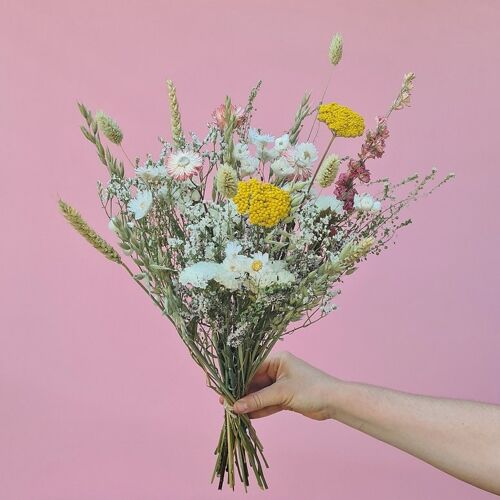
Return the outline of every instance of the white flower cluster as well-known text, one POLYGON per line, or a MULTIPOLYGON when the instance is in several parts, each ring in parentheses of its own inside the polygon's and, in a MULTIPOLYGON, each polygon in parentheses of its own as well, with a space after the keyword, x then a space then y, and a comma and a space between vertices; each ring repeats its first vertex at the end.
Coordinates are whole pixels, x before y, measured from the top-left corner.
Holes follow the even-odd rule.
POLYGON ((196 288, 206 288, 209 282, 213 280, 228 290, 235 291, 245 286, 249 287, 266 288, 275 285, 287 285, 294 282, 295 276, 289 272, 284 261, 269 259, 268 254, 254 253, 249 257, 241 254, 242 248, 239 243, 231 241, 226 244, 224 260, 220 263, 208 261, 199 261, 183 269, 179 276, 180 283, 184 285, 191 285, 196 288))

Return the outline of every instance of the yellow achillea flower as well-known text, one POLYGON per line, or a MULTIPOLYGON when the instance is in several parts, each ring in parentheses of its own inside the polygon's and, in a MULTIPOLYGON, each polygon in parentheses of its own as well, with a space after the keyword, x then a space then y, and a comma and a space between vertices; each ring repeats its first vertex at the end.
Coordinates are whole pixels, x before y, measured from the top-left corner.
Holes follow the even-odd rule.
POLYGON ((357 137, 363 134, 365 126, 363 117, 349 108, 335 103, 330 103, 328 104, 324 104, 319 107, 318 120, 326 123, 331 130, 339 137, 357 137))
POLYGON ((238 182, 238 188, 237 193, 233 198, 239 214, 243 214, 248 215, 250 224, 261 226, 267 228, 272 228, 282 220, 288 216, 290 210, 291 198, 288 192, 272 184, 260 181, 256 179, 250 179, 238 182))

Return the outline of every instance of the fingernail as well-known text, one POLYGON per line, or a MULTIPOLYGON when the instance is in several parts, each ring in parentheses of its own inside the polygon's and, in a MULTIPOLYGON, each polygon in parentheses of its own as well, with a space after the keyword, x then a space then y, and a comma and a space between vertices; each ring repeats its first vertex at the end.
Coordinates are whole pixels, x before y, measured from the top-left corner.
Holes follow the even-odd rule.
POLYGON ((233 407, 236 412, 244 413, 247 410, 247 406, 245 402, 236 402, 233 407))

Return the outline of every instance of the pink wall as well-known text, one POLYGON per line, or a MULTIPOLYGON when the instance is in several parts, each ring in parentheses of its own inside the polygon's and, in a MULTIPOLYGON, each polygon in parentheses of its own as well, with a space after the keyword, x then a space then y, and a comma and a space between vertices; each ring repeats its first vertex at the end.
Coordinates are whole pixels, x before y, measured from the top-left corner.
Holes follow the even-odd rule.
MULTIPOLYGON (((416 71, 417 77, 413 108, 393 115, 387 156, 373 165, 374 173, 398 177, 434 166, 457 173, 456 181, 410 210, 416 224, 400 235, 398 245, 366 266, 344 285, 339 311, 323 323, 286 341, 282 347, 341 377, 422 393, 500 402, 500 344, 498 296, 500 227, 498 213, 499 168, 498 155, 500 4, 495 0, 273 1, 107 1, 3 0, 0 7, 2 199, 0 379, 0 500, 129 500, 239 498, 244 494, 218 493, 209 481, 222 410, 170 326, 120 269, 103 259, 67 226, 55 209, 59 193, 76 205, 99 230, 108 234, 95 192, 95 180, 106 175, 80 133, 76 99, 116 116, 125 132, 125 146, 132 154, 159 153, 156 135, 169 133, 164 81, 168 76, 176 82, 186 125, 200 134, 213 108, 229 93, 240 104, 257 78, 265 81, 255 122, 278 134, 288 126, 304 89, 319 95, 329 70, 326 55, 331 32, 343 32, 346 52, 328 96, 362 112, 370 125, 373 116, 384 111, 398 90, 403 72, 416 71)), ((272 499, 480 499, 488 495, 448 477, 413 458, 333 422, 317 423, 293 414, 282 414, 256 423, 272 466, 268 474, 272 499)), ((338 142, 337 152, 348 152, 351 144, 338 142)), ((265 498, 255 487, 246 498, 265 498)))

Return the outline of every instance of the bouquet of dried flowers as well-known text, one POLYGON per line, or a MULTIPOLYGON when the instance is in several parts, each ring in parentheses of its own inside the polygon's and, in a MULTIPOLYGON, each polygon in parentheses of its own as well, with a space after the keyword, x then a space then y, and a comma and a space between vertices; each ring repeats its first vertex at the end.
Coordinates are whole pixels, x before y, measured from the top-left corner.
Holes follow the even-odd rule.
MULTIPOLYGON (((215 452, 216 460, 213 476, 222 488, 225 478, 233 490, 237 476, 247 489, 251 469, 260 488, 267 488, 263 447, 248 417, 232 413, 232 404, 244 395, 255 372, 280 338, 319 321, 337 307, 333 302, 342 279, 355 271, 362 260, 385 249, 397 231, 412 221, 398 218, 402 209, 422 194, 428 194, 452 177, 452 173, 437 182, 435 169, 422 178, 416 173, 395 184, 386 178, 373 179, 367 163, 383 156, 388 135, 388 120, 391 113, 409 105, 415 74, 405 74, 402 87, 385 115, 377 118, 373 130, 367 130, 356 158, 329 153, 335 139, 361 137, 365 132, 364 117, 347 107, 334 102, 313 106, 307 93, 301 101, 291 127, 276 138, 252 126, 252 112, 261 81, 251 91, 245 108, 235 106, 228 97, 215 111, 204 139, 183 130, 175 86, 167 81, 172 133, 171 141, 161 139, 160 158, 131 162, 122 147, 123 134, 117 123, 101 111, 94 114, 82 104, 78 105, 85 122, 80 130, 95 148, 110 177, 105 186, 98 182, 98 195, 122 254, 85 223, 79 212, 62 200, 58 203, 63 215, 77 231, 103 255, 124 268, 175 327, 193 359, 205 372, 208 385, 224 399, 225 418, 215 452), (323 122, 332 135, 320 157, 311 135, 323 122), (102 140, 103 135, 131 165, 134 175, 126 177, 124 164, 102 140), (301 142, 299 138, 308 119, 312 124, 308 137, 301 142), (433 189, 426 188, 433 181, 433 189)), ((333 67, 342 60, 342 37, 334 35, 328 56, 333 67)))

